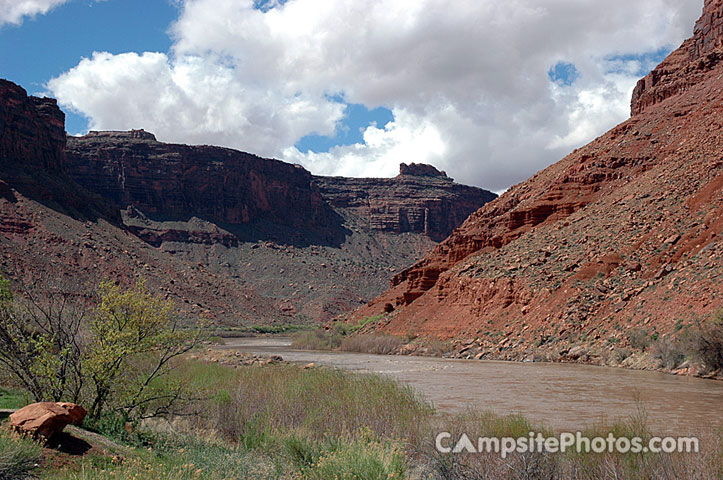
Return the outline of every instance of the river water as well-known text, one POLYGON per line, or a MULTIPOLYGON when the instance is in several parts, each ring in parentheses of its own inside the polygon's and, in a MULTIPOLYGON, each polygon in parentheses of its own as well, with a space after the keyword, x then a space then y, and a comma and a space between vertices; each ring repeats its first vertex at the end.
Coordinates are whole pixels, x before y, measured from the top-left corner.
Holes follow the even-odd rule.
POLYGON ((487 410, 500 414, 521 413, 537 424, 543 424, 557 431, 576 431, 587 426, 629 417, 642 406, 647 414, 648 424, 653 434, 690 435, 699 434, 716 427, 723 428, 723 382, 719 381, 669 375, 664 373, 570 364, 459 360, 403 356, 391 356, 338 352, 305 351, 292 349, 290 339, 281 337, 225 338, 225 347, 261 355, 279 354, 287 361, 322 365, 362 372, 371 372, 389 376, 413 386, 440 410, 450 412, 461 411, 469 407, 487 410))

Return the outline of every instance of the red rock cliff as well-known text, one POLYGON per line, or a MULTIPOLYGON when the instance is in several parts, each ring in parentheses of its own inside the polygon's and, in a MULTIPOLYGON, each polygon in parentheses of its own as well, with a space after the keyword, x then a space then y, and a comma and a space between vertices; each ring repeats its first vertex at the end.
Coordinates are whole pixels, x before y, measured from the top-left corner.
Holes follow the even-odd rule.
POLYGON ((63 163, 65 142, 64 115, 54 99, 29 96, 23 88, 9 81, 0 79, 0 162, 21 162, 25 164, 37 165, 52 170, 61 170, 63 163))
POLYGON ((222 223, 233 224, 249 223, 261 219, 275 221, 291 226, 323 227, 333 224, 333 212, 325 203, 309 172, 298 166, 225 148, 208 146, 191 146, 158 142, 152 134, 141 130, 127 132, 91 132, 83 137, 68 137, 67 154, 67 171, 79 184, 122 207, 132 205, 147 214, 159 214, 169 217, 186 217, 195 216, 222 223))
POLYGON ((679 94, 707 77, 707 73, 714 68, 723 58, 721 51, 723 44, 723 0, 706 0, 702 15, 695 25, 693 37, 685 41, 682 46, 670 55, 658 66, 645 77, 639 81, 634 90, 631 102, 631 115, 640 113, 650 106, 663 101, 668 98, 679 94))

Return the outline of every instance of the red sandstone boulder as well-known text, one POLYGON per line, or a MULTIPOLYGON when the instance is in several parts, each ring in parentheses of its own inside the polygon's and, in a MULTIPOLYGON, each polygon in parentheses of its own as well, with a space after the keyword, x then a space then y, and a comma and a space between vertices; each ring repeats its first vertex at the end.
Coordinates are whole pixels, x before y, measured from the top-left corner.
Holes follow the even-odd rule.
POLYGON ((80 425, 85 417, 87 411, 82 407, 72 403, 62 403, 42 402, 32 404, 25 407, 10 415, 10 420, 13 428, 17 431, 46 439, 48 439, 62 432, 65 427, 69 424, 80 425))

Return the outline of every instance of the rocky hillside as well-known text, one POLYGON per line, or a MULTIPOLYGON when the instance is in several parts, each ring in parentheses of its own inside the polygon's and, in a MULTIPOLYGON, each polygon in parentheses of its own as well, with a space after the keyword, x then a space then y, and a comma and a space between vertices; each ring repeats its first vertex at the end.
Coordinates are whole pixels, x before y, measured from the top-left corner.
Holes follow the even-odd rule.
POLYGON ((80 138, 65 137, 62 114, 54 100, 29 97, 21 87, 3 80, 0 84, 0 268, 16 282, 26 283, 34 278, 88 285, 110 277, 128 284, 141 275, 155 289, 176 300, 191 319, 200 315, 227 326, 324 321, 357 307, 379 294, 393 275, 422 256, 439 239, 494 195, 477 188, 460 186, 430 166, 405 166, 405 174, 395 179, 327 179, 315 177, 301 167, 224 148, 160 143, 148 131, 94 132, 80 138), (383 213, 386 224, 381 229, 378 219, 383 213))
POLYGON ((696 322, 723 304, 723 37, 723 1, 708 0, 693 36, 636 86, 632 102, 633 117, 471 214, 462 226, 415 265, 395 275, 389 290, 355 314, 363 317, 394 309, 378 327, 384 331, 453 338, 459 354, 466 357, 522 359, 539 355, 552 360, 579 359, 603 363, 615 351, 630 345, 630 331, 654 339, 696 322))

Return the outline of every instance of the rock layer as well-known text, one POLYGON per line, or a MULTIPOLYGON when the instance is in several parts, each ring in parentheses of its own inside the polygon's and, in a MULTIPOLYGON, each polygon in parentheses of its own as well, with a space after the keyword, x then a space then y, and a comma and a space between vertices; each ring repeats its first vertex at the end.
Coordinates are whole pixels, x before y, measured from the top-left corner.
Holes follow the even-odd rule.
POLYGON ((143 129, 126 132, 93 132, 82 138, 69 137, 66 150, 61 113, 53 101, 34 99, 12 83, 4 81, 0 103, 3 121, 0 179, 0 272, 13 281, 15 287, 36 282, 59 282, 75 292, 85 290, 108 277, 130 286, 141 275, 153 290, 175 301, 182 315, 192 322, 202 316, 224 326, 248 326, 269 323, 296 323, 323 322, 355 308, 379 294, 393 274, 419 258, 435 244, 429 237, 441 238, 493 195, 480 189, 460 186, 431 166, 411 165, 398 179, 322 179, 299 167, 224 148, 165 144, 143 129))
POLYGON ((631 102, 631 114, 635 115, 642 112, 647 108, 679 94, 708 77, 710 71, 718 65, 723 58, 721 51, 723 44, 723 0, 707 0, 704 5, 703 14, 696 23, 693 37, 685 41, 682 46, 670 55, 659 65, 645 77, 639 81, 634 90, 631 102))

